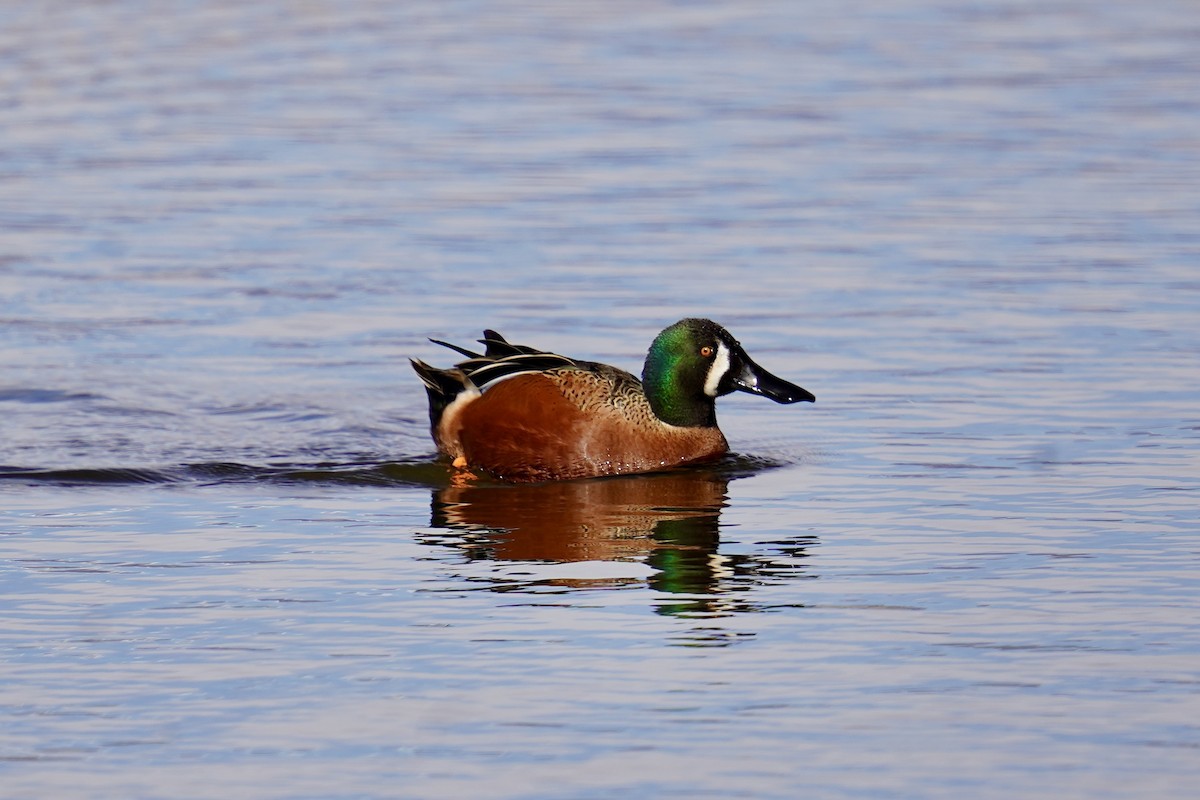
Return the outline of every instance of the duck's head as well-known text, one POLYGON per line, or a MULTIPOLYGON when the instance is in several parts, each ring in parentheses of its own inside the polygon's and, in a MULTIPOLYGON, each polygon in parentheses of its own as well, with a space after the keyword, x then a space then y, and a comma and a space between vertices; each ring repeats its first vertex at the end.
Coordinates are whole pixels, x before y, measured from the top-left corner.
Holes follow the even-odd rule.
POLYGON ((654 412, 663 421, 676 426, 715 426, 715 399, 736 390, 767 397, 780 403, 815 402, 813 394, 764 370, 749 357, 738 342, 721 326, 707 319, 688 318, 680 321, 663 330, 652 343, 643 370, 644 390, 654 412))

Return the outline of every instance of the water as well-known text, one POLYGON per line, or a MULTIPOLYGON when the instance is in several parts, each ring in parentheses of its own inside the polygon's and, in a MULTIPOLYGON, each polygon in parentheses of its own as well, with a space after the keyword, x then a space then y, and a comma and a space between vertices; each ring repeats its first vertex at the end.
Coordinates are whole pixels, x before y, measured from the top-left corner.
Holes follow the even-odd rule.
POLYGON ((657 797, 1185 797, 1200 777, 1197 491, 1200 486, 1200 234, 1200 27, 1189 3, 910 3, 604 4, 588 8, 522 3, 191 4, 170 14, 137 2, 20 5, 0 12, 0 600, 0 776, 6 797, 547 798, 657 797), (455 487, 431 459, 423 392, 404 357, 449 360, 426 336, 466 343, 488 325, 521 342, 636 370, 654 333, 688 314, 722 320, 764 367, 815 392, 816 406, 783 407, 743 395, 722 400, 718 417, 737 454, 714 468, 661 476, 531 487, 455 487))

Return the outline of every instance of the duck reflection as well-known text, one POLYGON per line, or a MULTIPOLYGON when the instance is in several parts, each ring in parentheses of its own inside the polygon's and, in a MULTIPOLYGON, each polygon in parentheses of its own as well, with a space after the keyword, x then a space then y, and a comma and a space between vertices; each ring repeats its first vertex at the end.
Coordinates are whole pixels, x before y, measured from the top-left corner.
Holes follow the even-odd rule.
MULTIPOLYGON (((729 477, 714 471, 692 469, 678 472, 530 485, 457 485, 435 490, 432 500, 432 526, 463 533, 450 543, 473 559, 538 562, 639 561, 653 569, 649 587, 679 597, 659 605, 662 613, 729 613, 741 605, 731 593, 745 585, 764 564, 743 555, 723 555, 718 552, 720 511, 727 503, 729 477)), ((596 586, 595 580, 555 579, 550 583, 567 586, 596 586)), ((610 585, 635 579, 603 581, 610 585)))

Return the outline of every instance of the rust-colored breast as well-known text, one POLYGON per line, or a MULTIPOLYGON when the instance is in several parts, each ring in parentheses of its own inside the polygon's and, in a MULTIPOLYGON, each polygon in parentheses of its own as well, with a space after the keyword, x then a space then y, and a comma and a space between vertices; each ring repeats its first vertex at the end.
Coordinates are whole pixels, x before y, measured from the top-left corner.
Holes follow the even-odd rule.
POLYGON ((687 463, 715 458, 728 450, 724 436, 715 428, 684 428, 667 425, 654 416, 641 390, 631 391, 630 386, 584 370, 561 370, 513 377, 487 389, 482 396, 463 407, 452 422, 461 452, 469 467, 483 469, 505 480, 535 481, 655 471, 687 463))

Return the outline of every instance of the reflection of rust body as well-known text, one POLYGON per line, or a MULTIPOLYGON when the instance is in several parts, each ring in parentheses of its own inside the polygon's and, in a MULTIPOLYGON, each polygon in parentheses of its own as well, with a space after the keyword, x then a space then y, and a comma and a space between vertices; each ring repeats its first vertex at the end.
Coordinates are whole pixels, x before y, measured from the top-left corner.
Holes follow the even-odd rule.
POLYGON ((451 486, 436 495, 437 517, 434 524, 466 530, 495 531, 488 546, 491 557, 504 560, 565 561, 629 559, 643 557, 661 547, 716 549, 718 512, 725 502, 727 480, 709 473, 693 472, 540 484, 531 486, 451 486), (681 522, 672 528, 670 540, 664 540, 664 523, 681 522))
MULTIPOLYGON (((430 536, 431 543, 453 547, 473 562, 530 562, 633 561, 643 563, 652 570, 644 584, 658 594, 653 602, 659 613, 718 616, 753 607, 747 600, 750 588, 777 575, 772 558, 734 553, 720 553, 719 516, 727 501, 728 473, 703 466, 664 473, 528 485, 462 482, 434 491, 431 526, 456 530, 458 534, 430 536)), ((605 577, 603 568, 594 571, 595 577, 559 576, 533 566, 526 581, 521 580, 522 570, 489 583, 496 592, 538 586, 589 588, 642 583, 641 578, 605 577)), ((803 544, 783 553, 790 561, 803 556, 803 544)), ((714 629, 705 625, 696 642, 712 638, 714 629)))
POLYGON ((726 452, 729 446, 718 428, 676 427, 657 420, 644 396, 633 394, 621 397, 622 403, 588 401, 594 397, 607 398, 613 389, 600 376, 579 370, 563 370, 550 373, 518 375, 492 387, 475 400, 443 415, 440 440, 451 457, 464 457, 466 464, 509 479, 532 480, 649 472, 683 464, 713 459, 726 452))

